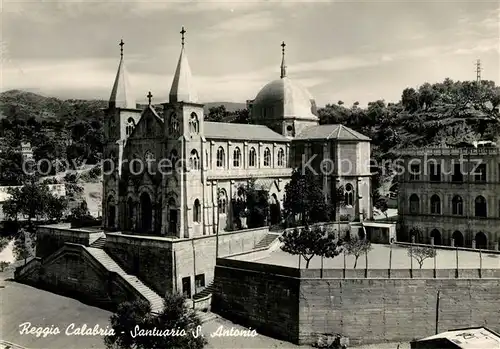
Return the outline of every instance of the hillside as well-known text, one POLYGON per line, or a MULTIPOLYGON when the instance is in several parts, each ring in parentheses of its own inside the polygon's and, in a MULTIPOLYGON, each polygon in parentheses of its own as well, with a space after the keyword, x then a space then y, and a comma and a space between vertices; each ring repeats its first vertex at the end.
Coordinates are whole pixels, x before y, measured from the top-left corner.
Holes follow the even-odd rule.
MULTIPOLYGON (((471 82, 467 81, 463 82, 445 79, 445 81, 433 84, 425 83, 417 89, 409 88, 402 91, 401 102, 387 104, 382 100, 372 102, 365 108, 360 108, 357 102, 348 108, 342 101, 317 109, 321 124, 341 123, 372 138, 372 153, 375 158, 384 157, 402 147, 427 146, 442 146, 463 141, 486 140, 496 140, 500 134, 498 107, 500 103, 500 89, 493 81, 471 82)), ((65 139, 68 145, 60 145, 57 154, 82 161, 91 159, 90 164, 98 162, 103 144, 103 109, 108 104, 101 100, 62 100, 52 97, 45 97, 34 93, 17 90, 11 90, 0 94, 0 113, 5 116, 0 122, 0 137, 7 137, 15 145, 21 138, 30 141, 40 150, 38 156, 53 151, 54 146, 44 146, 49 141, 65 139)), ((210 102, 205 105, 205 120, 215 121, 249 123, 248 112, 244 103, 220 102, 210 102)), ((162 115, 162 105, 154 105, 157 112, 162 115)))
MULTIPOLYGON (((4 118, 15 117, 26 120, 32 117, 39 121, 49 121, 75 119, 86 119, 93 118, 97 115, 103 116, 102 109, 107 107, 107 102, 103 100, 77 100, 73 99, 65 100, 61 100, 54 97, 46 97, 35 93, 18 90, 10 90, 0 93, 0 119, 4 118)), ((228 113, 247 108, 245 103, 223 102, 209 102, 204 105, 204 112, 207 116, 210 108, 223 105, 228 113)), ((161 104, 159 104, 154 107, 161 115, 163 108, 161 104)), ((140 109, 145 107, 145 105, 137 105, 140 109)))

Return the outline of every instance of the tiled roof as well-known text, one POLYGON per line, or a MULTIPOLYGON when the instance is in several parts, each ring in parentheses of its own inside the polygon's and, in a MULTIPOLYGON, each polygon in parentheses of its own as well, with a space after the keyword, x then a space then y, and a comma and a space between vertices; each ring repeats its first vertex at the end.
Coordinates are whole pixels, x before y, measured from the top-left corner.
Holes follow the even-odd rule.
POLYGON ((206 139, 227 139, 255 141, 269 141, 290 142, 287 138, 277 133, 266 126, 261 125, 229 123, 209 122, 204 122, 204 135, 206 139))
POLYGON ((369 141, 370 139, 362 134, 349 128, 339 124, 330 124, 328 125, 321 125, 313 126, 306 128, 299 134, 294 138, 297 140, 329 139, 342 140, 358 140, 369 141))

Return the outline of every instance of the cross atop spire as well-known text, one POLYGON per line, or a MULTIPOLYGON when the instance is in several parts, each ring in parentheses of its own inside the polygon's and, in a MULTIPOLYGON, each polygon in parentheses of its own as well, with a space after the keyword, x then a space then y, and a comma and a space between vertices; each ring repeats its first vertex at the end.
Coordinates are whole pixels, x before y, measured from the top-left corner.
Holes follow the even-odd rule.
POLYGON ((153 96, 151 92, 152 91, 149 91, 147 96, 148 100, 148 105, 151 105, 151 101, 153 96))
POLYGON ((280 77, 282 78, 286 77, 286 73, 285 56, 285 49, 286 45, 283 40, 281 45, 282 49, 282 56, 281 69, 281 73, 280 77))
POLYGON ((122 39, 119 44, 120 48, 120 54, 122 58, 123 56, 123 49, 124 43, 122 39))
POLYGON ((183 25, 181 32, 180 30, 181 35, 182 45, 183 47, 185 42, 185 38, 184 34, 186 33, 186 31, 184 27, 183 25))

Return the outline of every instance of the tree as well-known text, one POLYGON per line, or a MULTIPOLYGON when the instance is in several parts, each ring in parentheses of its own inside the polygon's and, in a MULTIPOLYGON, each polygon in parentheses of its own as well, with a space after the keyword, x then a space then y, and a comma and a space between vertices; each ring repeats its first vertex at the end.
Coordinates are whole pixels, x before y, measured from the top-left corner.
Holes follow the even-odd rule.
POLYGON ((203 349, 207 342, 201 334, 201 322, 194 311, 186 307, 184 297, 179 294, 171 294, 167 293, 165 298, 163 310, 157 315, 152 313, 150 303, 143 301, 127 302, 120 304, 116 312, 111 317, 110 321, 115 335, 105 337, 105 344, 107 348, 134 349, 166 348, 179 349, 203 349), (165 335, 151 335, 153 330, 156 333, 160 333, 165 335))
POLYGON ((409 111, 410 112, 414 112, 418 110, 419 104, 419 96, 417 90, 416 92, 414 88, 405 88, 407 89, 403 90, 402 97, 401 101, 405 109, 409 111))
POLYGON ((336 190, 335 192, 334 201, 335 210, 334 211, 336 216, 335 218, 339 223, 339 232, 340 230, 340 216, 341 208, 346 206, 345 205, 345 193, 343 185, 339 185, 336 190))
POLYGON ((369 252, 372 248, 370 241, 366 239, 351 239, 351 240, 347 242, 344 246, 346 253, 355 257, 355 262, 353 268, 355 269, 357 265, 358 258, 363 254, 365 254, 369 252))
POLYGON ((59 219, 61 218, 66 207, 65 199, 56 197, 51 193, 50 193, 47 185, 42 185, 35 183, 29 183, 19 188, 9 188, 8 191, 10 197, 4 204, 7 208, 9 216, 13 218, 17 217, 17 214, 23 214, 27 216, 29 222, 34 218, 45 217, 49 217, 53 219, 59 219))
POLYGON ((414 258, 418 263, 420 267, 421 270, 425 259, 431 258, 434 258, 436 255, 436 251, 434 248, 426 246, 413 246, 412 248, 408 250, 408 255, 410 258, 414 258))
POLYGON ((27 163, 24 167, 26 167, 26 171, 23 169, 24 160, 21 153, 12 148, 7 148, 0 158, 0 185, 5 186, 11 186, 22 185, 25 180, 29 174, 28 172, 27 163))
POLYGON ((24 260, 24 264, 26 265, 26 261, 32 254, 27 240, 27 236, 26 232, 22 229, 15 240, 14 244, 13 253, 17 261, 18 260, 24 260))
POLYGON ((265 226, 267 222, 269 216, 270 210, 269 199, 269 195, 268 191, 256 188, 255 179, 250 179, 245 187, 241 187, 242 192, 245 198, 245 212, 244 214, 247 218, 247 224, 248 228, 255 228, 265 226))
POLYGON ((326 202, 321 182, 319 176, 313 174, 312 171, 307 169, 303 171, 300 167, 292 172, 291 180, 285 187, 284 209, 288 217, 293 217, 294 219, 298 216, 302 225, 328 221, 331 215, 332 209, 331 205, 326 202))
POLYGON ((57 221, 60 221, 63 216, 63 215, 67 208, 67 200, 63 197, 59 197, 52 195, 50 195, 47 201, 46 214, 49 219, 57 221))
POLYGON ((206 121, 217 122, 222 122, 224 118, 228 116, 228 114, 229 114, 224 105, 218 105, 220 106, 208 108, 210 109, 209 110, 208 114, 205 118, 206 121))
POLYGON ((379 197, 377 201, 374 203, 374 207, 378 209, 383 213, 386 218, 388 218, 387 214, 388 206, 387 199, 384 197, 379 197))
POLYGON ((4 271, 10 264, 10 263, 5 261, 1 261, 0 264, 0 272, 4 272, 4 271))
POLYGON ((328 258, 332 258, 340 254, 341 252, 340 246, 342 246, 343 240, 335 238, 335 233, 323 231, 319 226, 312 228, 308 226, 300 230, 298 228, 286 230, 280 238, 280 240, 283 244, 281 247, 282 250, 293 255, 299 255, 303 257, 306 262, 306 270, 309 266, 310 260, 315 256, 322 256, 328 258))
POLYGON ((250 123, 250 119, 249 110, 247 109, 239 109, 232 113, 231 114, 235 116, 234 120, 230 121, 233 123, 245 124, 249 124, 250 123))

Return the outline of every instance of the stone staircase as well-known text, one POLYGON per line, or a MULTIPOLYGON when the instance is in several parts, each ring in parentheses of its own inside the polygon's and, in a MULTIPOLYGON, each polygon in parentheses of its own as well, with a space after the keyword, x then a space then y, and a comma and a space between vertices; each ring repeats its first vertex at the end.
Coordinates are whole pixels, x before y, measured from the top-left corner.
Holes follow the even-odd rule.
POLYGON ((274 233, 269 233, 255 245, 254 249, 258 249, 268 247, 273 242, 280 236, 280 234, 274 233))
POLYGON ((204 298, 209 295, 212 294, 214 288, 213 281, 208 285, 201 291, 200 292, 193 295, 193 300, 204 298))
POLYGON ((103 250, 101 248, 89 247, 84 248, 102 265, 109 271, 114 272, 120 276, 128 283, 133 287, 145 298, 150 302, 153 313, 159 313, 163 308, 163 298, 161 297, 148 287, 139 280, 136 276, 128 274, 103 250))
POLYGON ((104 236, 99 238, 95 241, 90 244, 90 247, 95 248, 102 249, 104 246, 106 241, 106 237, 104 236))
POLYGON ((205 323, 209 321, 213 320, 217 318, 217 315, 213 313, 210 312, 196 311, 196 313, 202 323, 205 323))

